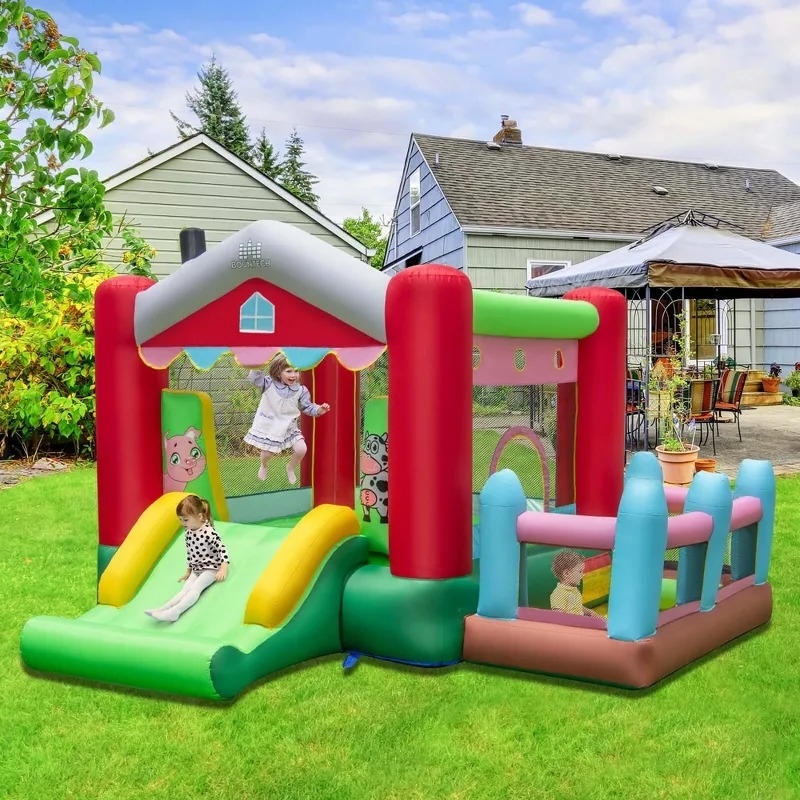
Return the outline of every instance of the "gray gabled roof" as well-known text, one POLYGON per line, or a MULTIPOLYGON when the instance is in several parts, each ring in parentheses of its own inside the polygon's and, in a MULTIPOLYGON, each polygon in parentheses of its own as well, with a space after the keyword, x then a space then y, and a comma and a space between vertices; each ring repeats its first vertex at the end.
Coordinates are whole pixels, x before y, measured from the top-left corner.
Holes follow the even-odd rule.
POLYGON ((705 164, 626 156, 611 160, 606 154, 555 149, 526 145, 489 149, 486 142, 418 134, 412 135, 462 227, 576 231, 574 232, 634 235, 688 208, 714 215, 739 227, 738 234, 761 239, 772 207, 800 200, 800 187, 775 170, 722 166, 711 169, 705 164), (652 190, 655 185, 668 189, 668 195, 660 196, 652 190))
POLYGON ((771 241, 796 236, 800 240, 800 200, 775 206, 772 210, 764 230, 764 239, 771 241))

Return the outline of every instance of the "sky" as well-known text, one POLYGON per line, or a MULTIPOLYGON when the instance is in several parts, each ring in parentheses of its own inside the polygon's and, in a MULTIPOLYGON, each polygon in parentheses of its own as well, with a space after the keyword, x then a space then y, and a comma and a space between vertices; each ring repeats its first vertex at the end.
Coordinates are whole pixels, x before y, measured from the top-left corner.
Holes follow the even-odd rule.
POLYGON ((388 224, 391 217, 411 132, 488 140, 498 131, 501 113, 519 122, 525 144, 775 169, 800 183, 800 46, 800 5, 794 0, 548 0, 536 2, 406 2, 402 0, 308 0, 285 3, 272 0, 140 0, 124 3, 101 0, 41 0, 64 34, 77 36, 86 49, 97 52, 104 67, 94 93, 115 112, 116 122, 92 136, 96 149, 87 164, 105 177, 178 140, 170 110, 188 120, 184 94, 198 86, 197 72, 214 55, 229 72, 254 138, 263 127, 279 150, 294 125, 306 144, 307 169, 320 178, 321 210, 337 223, 365 208, 388 224))

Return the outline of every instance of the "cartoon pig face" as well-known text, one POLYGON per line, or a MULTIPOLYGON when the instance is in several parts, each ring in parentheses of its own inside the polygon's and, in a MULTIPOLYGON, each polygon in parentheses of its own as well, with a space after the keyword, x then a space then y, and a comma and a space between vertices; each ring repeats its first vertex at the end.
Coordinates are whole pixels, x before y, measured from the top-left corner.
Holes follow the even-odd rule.
POLYGON ((164 439, 165 452, 167 461, 167 474, 174 482, 187 483, 198 477, 205 470, 206 460, 198 445, 198 439, 202 431, 189 427, 184 434, 170 437, 165 432, 164 439))

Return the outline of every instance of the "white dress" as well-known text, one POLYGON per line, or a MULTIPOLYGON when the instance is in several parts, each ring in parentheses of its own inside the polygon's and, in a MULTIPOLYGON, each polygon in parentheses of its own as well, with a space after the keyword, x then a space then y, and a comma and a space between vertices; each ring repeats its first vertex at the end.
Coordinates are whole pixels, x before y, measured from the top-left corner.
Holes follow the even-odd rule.
POLYGON ((311 416, 318 416, 321 410, 321 406, 314 404, 306 387, 301 385, 289 386, 274 380, 268 375, 259 370, 251 370, 247 379, 263 392, 250 430, 244 437, 245 442, 261 450, 273 453, 279 453, 289 449, 299 440, 303 438, 298 422, 301 412, 311 416))

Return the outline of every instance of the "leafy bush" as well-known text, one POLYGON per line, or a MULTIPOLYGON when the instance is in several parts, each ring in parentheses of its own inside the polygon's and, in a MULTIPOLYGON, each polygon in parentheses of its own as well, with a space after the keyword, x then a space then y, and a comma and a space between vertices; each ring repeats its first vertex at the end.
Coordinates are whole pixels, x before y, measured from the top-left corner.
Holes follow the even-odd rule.
POLYGON ((31 457, 42 448, 70 449, 79 454, 93 456, 95 446, 94 316, 93 309, 93 294, 101 281, 116 273, 108 267, 101 267, 67 276, 63 292, 56 298, 47 298, 34 308, 15 315, 0 309, 0 434, 4 439, 5 448, 31 457))

